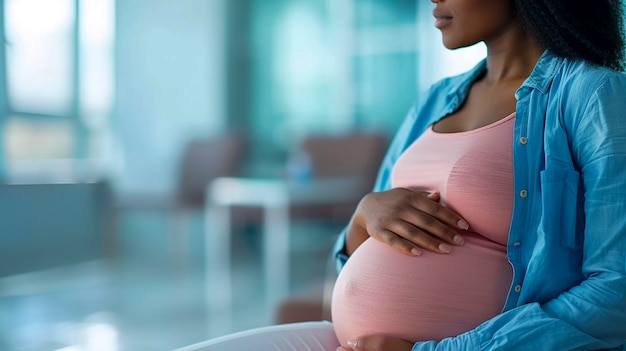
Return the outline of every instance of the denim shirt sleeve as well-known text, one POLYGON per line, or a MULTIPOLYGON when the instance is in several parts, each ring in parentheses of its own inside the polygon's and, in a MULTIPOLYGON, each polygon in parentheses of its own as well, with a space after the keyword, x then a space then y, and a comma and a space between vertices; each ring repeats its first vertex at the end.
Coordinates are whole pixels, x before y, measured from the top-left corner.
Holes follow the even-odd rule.
MULTIPOLYGON (((582 207, 584 222, 583 236, 579 242, 567 238, 558 252, 541 241, 535 244, 529 257, 536 261, 547 262, 555 255, 561 260, 568 260, 578 255, 577 250, 582 252, 582 265, 568 264, 570 272, 575 270, 583 277, 581 281, 546 301, 520 301, 519 305, 485 322, 469 332, 437 342, 433 341, 414 344, 412 351, 437 350, 594 350, 602 349, 626 350, 626 250, 626 98, 626 78, 622 75, 611 75, 595 86, 587 87, 588 91, 576 90, 568 98, 574 97, 585 102, 576 105, 577 110, 563 112, 576 115, 567 127, 572 162, 580 174, 582 207)), ((548 288, 560 283, 569 272, 549 270, 529 270, 525 278, 527 289, 539 290, 540 283, 548 288)))

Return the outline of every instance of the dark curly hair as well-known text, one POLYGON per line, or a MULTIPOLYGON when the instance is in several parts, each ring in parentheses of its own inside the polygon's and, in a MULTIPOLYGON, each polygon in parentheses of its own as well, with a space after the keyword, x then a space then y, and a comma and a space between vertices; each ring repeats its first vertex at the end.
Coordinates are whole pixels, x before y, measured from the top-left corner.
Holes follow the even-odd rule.
POLYGON ((623 10, 621 0, 514 0, 515 8, 523 26, 542 46, 558 56, 567 58, 583 60, 620 71, 625 69, 625 43, 623 23, 623 10))

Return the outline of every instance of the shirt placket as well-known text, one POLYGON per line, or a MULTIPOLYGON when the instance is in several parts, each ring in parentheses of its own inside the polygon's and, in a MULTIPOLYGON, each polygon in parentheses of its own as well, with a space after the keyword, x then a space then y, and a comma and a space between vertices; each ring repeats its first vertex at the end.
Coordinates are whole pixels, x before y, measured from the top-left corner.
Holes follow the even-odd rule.
POLYGON ((529 215, 529 186, 528 163, 529 162, 528 151, 529 144, 533 142, 528 135, 528 120, 529 116, 528 101, 528 92, 521 88, 516 95, 518 102, 516 108, 516 117, 515 122, 513 146, 515 201, 511 227, 509 234, 507 253, 508 251, 508 258, 513 267, 513 279, 504 310, 508 310, 517 306, 522 288, 525 275, 525 265, 523 264, 524 234, 527 230, 527 226, 529 215))

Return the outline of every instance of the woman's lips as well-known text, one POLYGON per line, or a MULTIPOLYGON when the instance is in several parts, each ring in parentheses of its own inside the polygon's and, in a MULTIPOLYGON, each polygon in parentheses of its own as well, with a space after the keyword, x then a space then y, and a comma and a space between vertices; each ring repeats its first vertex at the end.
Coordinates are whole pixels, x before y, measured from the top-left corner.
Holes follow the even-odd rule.
POLYGON ((445 15, 437 11, 433 11, 433 15, 435 18, 435 27, 440 29, 446 26, 452 22, 453 17, 445 15))

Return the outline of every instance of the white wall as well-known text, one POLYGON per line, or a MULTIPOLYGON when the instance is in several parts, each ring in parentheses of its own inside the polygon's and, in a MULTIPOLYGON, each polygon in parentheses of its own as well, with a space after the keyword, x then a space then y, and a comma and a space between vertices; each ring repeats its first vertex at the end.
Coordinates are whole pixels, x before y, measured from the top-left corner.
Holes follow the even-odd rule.
POLYGON ((116 99, 117 107, 113 122, 113 128, 122 157, 122 166, 115 185, 121 192, 170 192, 175 181, 179 154, 186 140, 191 137, 208 135, 219 132, 224 126, 222 89, 223 51, 218 49, 223 45, 223 24, 225 0, 121 0, 116 3, 116 99))

